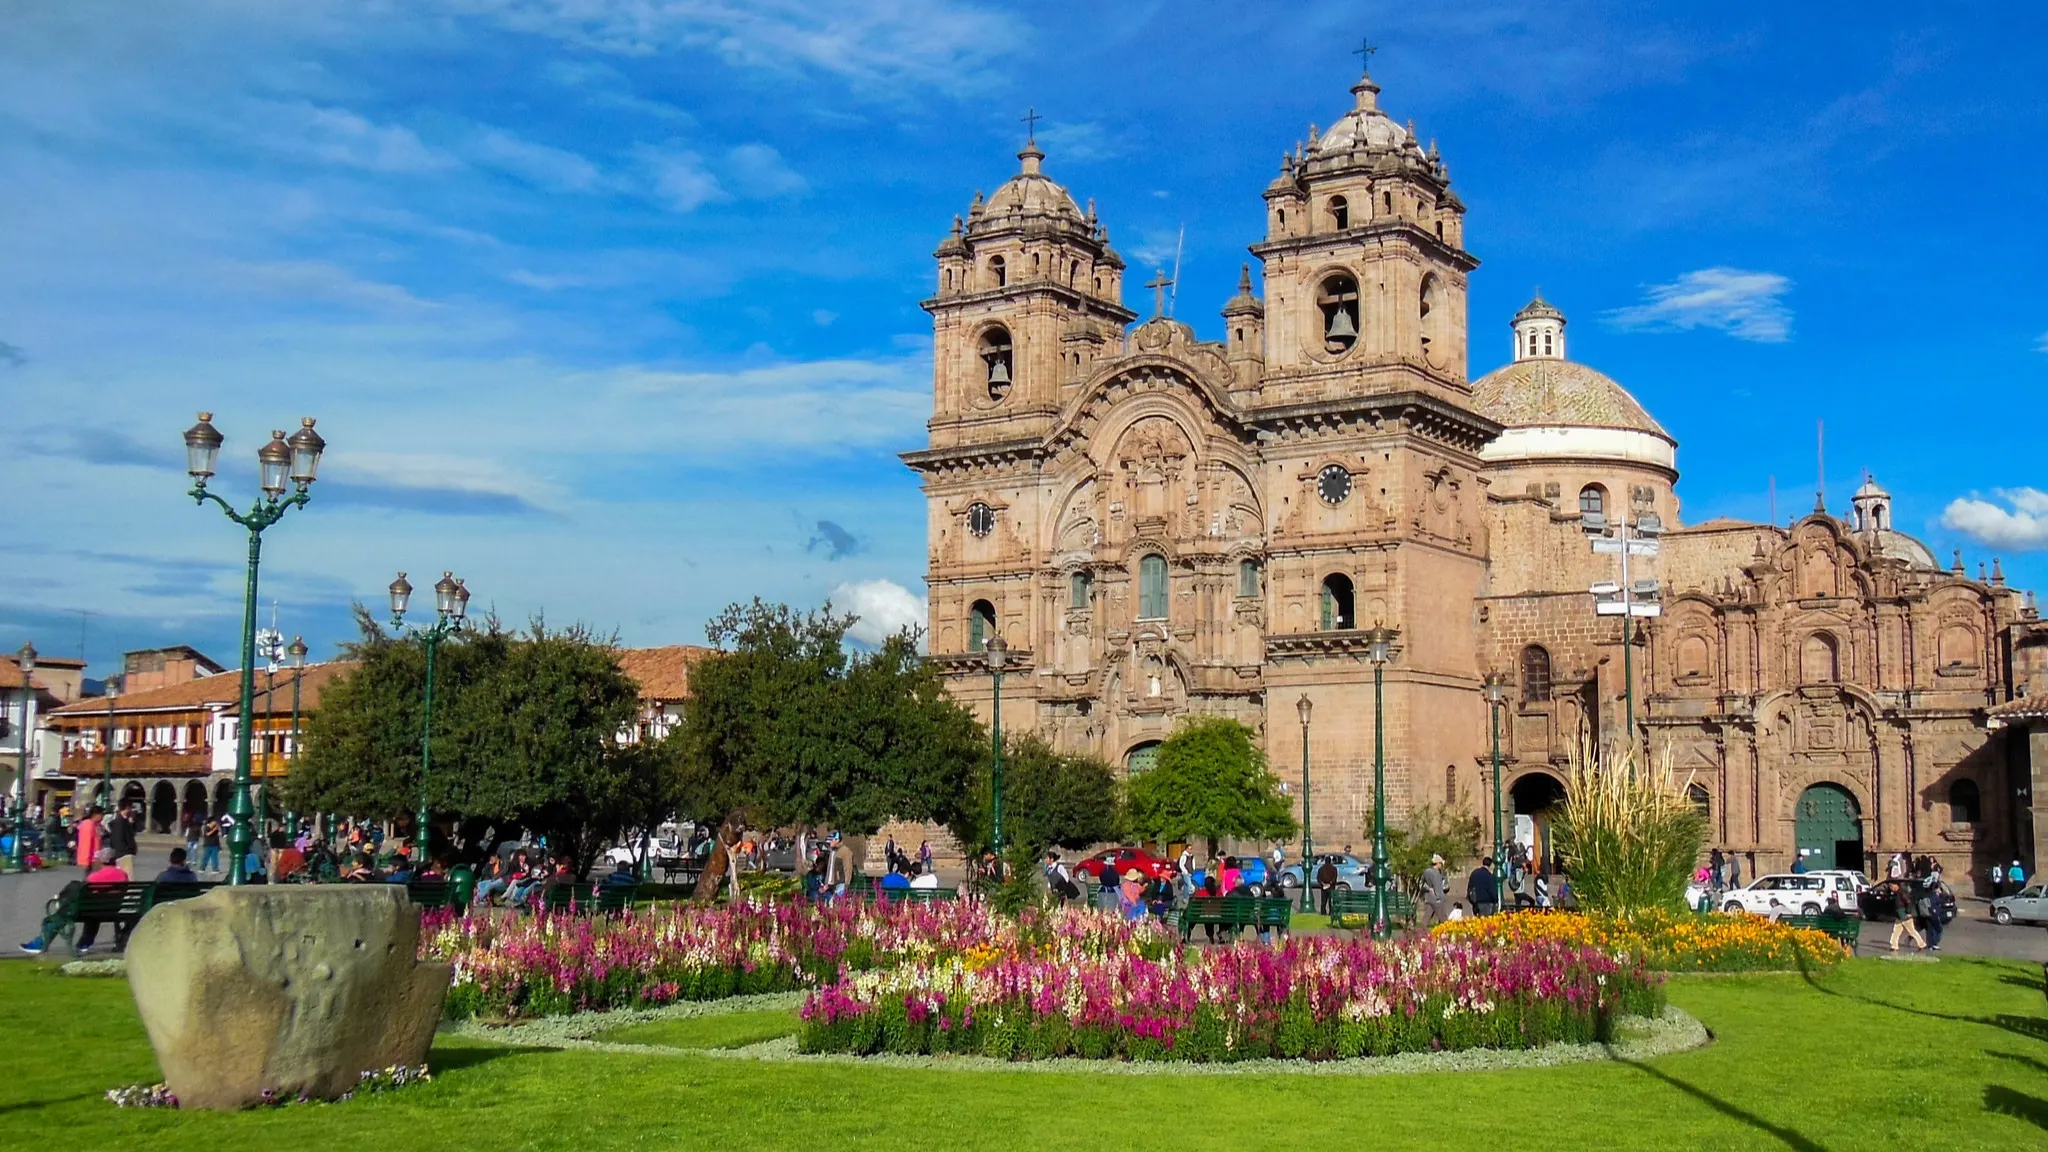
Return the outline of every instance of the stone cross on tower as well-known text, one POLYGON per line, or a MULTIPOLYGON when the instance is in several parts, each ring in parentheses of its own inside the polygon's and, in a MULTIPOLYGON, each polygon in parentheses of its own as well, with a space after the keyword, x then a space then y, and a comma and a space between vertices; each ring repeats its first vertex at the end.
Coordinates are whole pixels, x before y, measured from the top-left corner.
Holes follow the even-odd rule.
POLYGON ((1035 144, 1035 124, 1037 120, 1044 118, 1035 112, 1035 106, 1027 108, 1027 115, 1019 120, 1027 124, 1027 144, 1035 144))
POLYGON ((1360 55, 1362 62, 1362 70, 1369 72, 1370 56, 1380 50, 1371 44, 1369 38, 1362 39, 1361 49, 1353 50, 1352 54, 1360 55))
POLYGON ((1155 269, 1155 278, 1144 285, 1155 290, 1155 319, 1162 317, 1164 313, 1165 301, 1165 294, 1168 288, 1172 287, 1175 281, 1166 275, 1163 269, 1155 269))

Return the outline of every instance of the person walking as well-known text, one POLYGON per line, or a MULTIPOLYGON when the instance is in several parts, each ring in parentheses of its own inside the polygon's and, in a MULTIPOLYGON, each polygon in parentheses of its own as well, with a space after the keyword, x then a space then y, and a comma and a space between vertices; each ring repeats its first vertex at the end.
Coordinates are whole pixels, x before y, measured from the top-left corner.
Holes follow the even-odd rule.
POLYGON ((1419 927, 1424 933, 1435 924, 1444 921, 1448 894, 1448 879, 1444 870, 1446 863, 1441 854, 1432 854, 1429 865, 1421 875, 1422 915, 1419 927))
POLYGON ((2017 894, 2024 887, 2026 879, 2026 873, 2020 861, 2016 859, 2006 868, 2006 882, 2010 892, 2017 894))
POLYGON ((1739 856, 1731 852, 1727 858, 1728 875, 1727 880, 1727 887, 1732 889, 1741 887, 1742 879, 1741 861, 1739 856))
POLYGON ((1990 870, 1989 877, 1991 892, 1991 898, 1996 899, 2003 896, 2004 870, 2002 865, 1994 863, 1990 870))
POLYGON ((1494 914, 1499 908, 1499 884, 1493 870, 1495 862, 1492 856, 1486 856, 1468 878, 1467 897, 1475 915, 1486 916, 1494 914))
POLYGON ((222 843, 222 828, 218 818, 207 818, 201 833, 202 847, 199 870, 203 873, 220 872, 220 855, 222 843))
POLYGON ((1901 934, 1909 936, 1919 950, 1925 950, 1929 944, 1915 923, 1915 900, 1908 892, 1905 882, 1898 880, 1888 880, 1887 885, 1895 920, 1890 940, 1891 951, 1897 953, 1901 934))
POLYGON ((1942 912, 1942 885, 1938 879, 1931 878, 1921 884, 1914 905, 1914 920, 1926 939, 1928 950, 1939 953, 1944 932, 1942 912))
POLYGON ((1709 870, 1711 888, 1717 892, 1722 889, 1725 875, 1726 862, 1720 847, 1715 847, 1710 853, 1708 866, 1709 870))
POLYGON ((1315 882, 1320 894, 1320 907, 1323 915, 1329 916, 1331 896, 1338 879, 1338 870, 1332 858, 1326 855, 1321 861, 1315 872, 1315 882))
POLYGON ((103 828, 100 808, 96 804, 87 809, 83 818, 79 820, 74 830, 75 864, 89 871, 96 867, 96 858, 101 842, 103 828))
POLYGON ((105 844, 114 853, 114 865, 127 874, 132 881, 136 874, 135 858, 138 853, 136 833, 139 819, 131 808, 123 807, 118 809, 108 821, 104 832, 105 844))

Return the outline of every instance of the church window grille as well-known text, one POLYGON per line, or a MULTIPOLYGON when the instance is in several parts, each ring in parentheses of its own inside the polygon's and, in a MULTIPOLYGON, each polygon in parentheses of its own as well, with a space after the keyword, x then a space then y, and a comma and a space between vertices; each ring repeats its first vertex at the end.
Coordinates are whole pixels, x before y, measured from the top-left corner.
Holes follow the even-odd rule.
POLYGON ((1149 553, 1141 558, 1139 568, 1140 586, 1139 619, 1165 619, 1168 615, 1167 567, 1165 558, 1157 553, 1149 553))
POLYGON ((1329 202, 1329 212, 1333 227, 1340 232, 1349 228, 1349 209, 1347 199, 1341 196, 1333 196, 1329 202))
POLYGON ((1599 485, 1595 484, 1584 487, 1579 494, 1579 508, 1582 518, 1598 518, 1604 521, 1606 513, 1606 490, 1599 485))
POLYGON ((1802 646, 1801 655, 1802 682, 1809 684, 1825 684, 1839 682, 1839 653, 1837 643, 1833 636, 1824 632, 1816 632, 1807 637, 1802 646))
POLYGON ((1238 597, 1258 597, 1261 593, 1261 574, 1258 562, 1250 559, 1240 561, 1239 568, 1238 597))
POLYGON ((1977 824, 1981 816, 1981 799, 1979 787, 1974 780, 1962 779, 1950 784, 1947 795, 1950 824, 1977 824))
POLYGON ((991 400, 1000 402, 1009 394, 1013 380, 1013 349, 1010 335, 1006 329, 999 326, 988 329, 982 337, 980 355, 984 364, 987 394, 991 400))
POLYGON ((988 640, 995 635, 995 617, 992 605, 987 600, 976 600, 970 608, 969 619, 969 651, 978 653, 985 651, 988 640))
POLYGON ((1446 805, 1454 804, 1457 796, 1456 781, 1456 765, 1446 765, 1444 772, 1444 794, 1446 805))
POLYGON ((1007 275, 1006 262, 1002 256, 991 256, 989 264, 989 271, 995 287, 1000 288, 1007 286, 1007 275))
POLYGON ((1418 301, 1418 317, 1421 334, 1420 339, 1422 349, 1426 353, 1430 350, 1438 326, 1429 319, 1435 309, 1438 292, 1437 278, 1432 275, 1423 278, 1418 301))
POLYGON ((1093 574, 1085 570, 1078 570, 1071 574, 1070 587, 1070 609, 1085 609, 1089 607, 1092 597, 1093 574))
POLYGON ((1393 211, 1391 192, 1383 194, 1383 210, 1390 215, 1393 211))
POLYGON ((1551 655, 1541 645, 1528 645, 1522 652, 1520 663, 1522 690, 1522 700, 1524 704, 1537 704, 1550 702, 1553 691, 1551 655))
POLYGON ((1327 277, 1320 286, 1317 302, 1322 317, 1326 352, 1340 354, 1355 346, 1359 333, 1359 294, 1357 281, 1347 273, 1327 277))
POLYGON ((1331 574, 1322 582, 1321 601, 1321 625, 1324 630, 1348 630, 1355 627, 1353 584, 1349 578, 1341 574, 1331 574))

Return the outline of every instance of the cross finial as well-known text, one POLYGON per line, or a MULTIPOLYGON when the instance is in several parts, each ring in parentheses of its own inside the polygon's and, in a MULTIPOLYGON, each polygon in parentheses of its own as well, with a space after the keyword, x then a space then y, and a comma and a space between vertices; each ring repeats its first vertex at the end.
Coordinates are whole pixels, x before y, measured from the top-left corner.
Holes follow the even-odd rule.
POLYGON ((1035 112, 1035 106, 1027 108, 1027 115, 1019 120, 1027 124, 1027 143, 1035 144, 1035 121, 1044 118, 1035 112))
POLYGON ((1174 284, 1174 280, 1166 275, 1163 269, 1155 269, 1155 278, 1144 285, 1155 290, 1155 319, 1163 316, 1164 312, 1166 290, 1174 284))
POLYGON ((1370 42, 1369 38, 1361 40, 1361 48, 1353 50, 1352 54, 1360 55, 1362 62, 1362 70, 1369 72, 1370 56, 1380 50, 1370 42))

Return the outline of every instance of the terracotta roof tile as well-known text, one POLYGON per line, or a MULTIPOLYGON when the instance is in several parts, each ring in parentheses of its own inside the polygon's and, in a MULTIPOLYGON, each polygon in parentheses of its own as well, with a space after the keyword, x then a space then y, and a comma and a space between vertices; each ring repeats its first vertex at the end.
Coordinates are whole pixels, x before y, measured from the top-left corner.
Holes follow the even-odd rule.
POLYGON ((2002 722, 2021 720, 2048 720, 2048 695, 2021 697, 1992 707, 1987 710, 1988 716, 2002 722))
MULTIPOLYGON (((13 657, 0 657, 0 689, 18 689, 24 686, 24 677, 17 659, 13 657)), ((33 686, 45 692, 49 691, 48 685, 38 678, 33 680, 33 686)))
MULTIPOLYGON (((111 702, 114 711, 196 708, 214 704, 233 704, 239 700, 240 674, 237 669, 153 689, 116 695, 111 702)), ((313 711, 326 684, 355 667, 353 662, 335 661, 306 666, 300 700, 302 711, 313 711)), ((258 714, 290 713, 292 670, 286 669, 277 674, 274 691, 266 691, 266 674, 259 669, 256 679, 255 707, 258 714)), ((105 696, 83 700, 53 710, 52 716, 105 714, 111 703, 105 696)))
POLYGON ((621 649, 618 654, 621 667, 639 686, 643 699, 663 701, 681 700, 689 695, 689 668, 717 650, 708 647, 691 645, 672 645, 652 648, 621 649))

